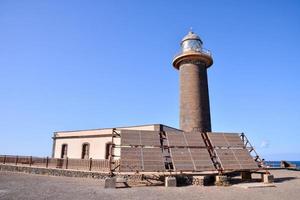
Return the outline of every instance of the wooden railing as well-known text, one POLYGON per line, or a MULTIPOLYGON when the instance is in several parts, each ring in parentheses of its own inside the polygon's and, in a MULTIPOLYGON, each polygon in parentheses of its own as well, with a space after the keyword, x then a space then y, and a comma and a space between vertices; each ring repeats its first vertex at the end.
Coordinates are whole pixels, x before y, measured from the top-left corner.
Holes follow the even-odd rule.
MULTIPOLYGON (((69 169, 86 171, 109 172, 110 167, 110 163, 109 160, 101 159, 72 159, 68 158, 62 159, 57 158, 41 157, 26 156, 4 155, 0 155, 0 163, 3 164, 8 164, 26 166, 39 167, 46 168, 50 168, 69 169)), ((113 168, 117 167, 118 163, 119 162, 115 162, 112 167, 113 168)))

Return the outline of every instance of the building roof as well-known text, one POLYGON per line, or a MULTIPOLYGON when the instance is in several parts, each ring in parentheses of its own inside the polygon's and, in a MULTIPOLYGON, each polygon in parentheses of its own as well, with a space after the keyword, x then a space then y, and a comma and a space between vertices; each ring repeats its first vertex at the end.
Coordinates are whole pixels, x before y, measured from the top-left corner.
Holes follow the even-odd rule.
POLYGON ((166 125, 160 124, 146 124, 146 125, 126 126, 121 127, 105 128, 88 129, 80 130, 75 130, 59 131, 55 131, 54 134, 53 138, 59 138, 78 137, 88 137, 104 135, 108 136, 112 134, 111 133, 112 129, 124 129, 143 130, 161 130, 165 129, 170 130, 170 129, 174 131, 181 131, 181 130, 166 125))

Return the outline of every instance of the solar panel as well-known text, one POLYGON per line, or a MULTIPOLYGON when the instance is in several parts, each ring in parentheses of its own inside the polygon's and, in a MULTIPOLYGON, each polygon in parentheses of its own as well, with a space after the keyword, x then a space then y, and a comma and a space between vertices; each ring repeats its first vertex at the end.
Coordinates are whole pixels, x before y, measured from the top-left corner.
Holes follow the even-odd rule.
POLYGON ((160 148, 144 148, 142 149, 143 155, 143 171, 151 171, 149 172, 158 171, 165 171, 165 168, 163 156, 162 152, 160 148))
POLYGON ((176 171, 204 171, 215 170, 215 169, 211 160, 208 152, 207 149, 195 148, 170 148, 170 152, 173 163, 173 165, 176 171))
POLYGON ((170 148, 170 152, 173 163, 174 169, 177 171, 192 171, 195 169, 191 156, 190 152, 189 152, 188 148, 170 148))
POLYGON ((207 133, 208 136, 210 141, 211 141, 211 144, 216 147, 227 147, 229 146, 226 140, 225 139, 224 134, 222 133, 207 133))
POLYGON ((140 132, 141 136, 141 141, 142 145, 147 146, 161 146, 160 139, 160 132, 158 131, 142 131, 140 132))
POLYGON ((121 145, 124 146, 160 146, 160 132, 158 131, 148 131, 130 130, 121 130, 121 145))
POLYGON ((187 145, 187 146, 192 147, 190 146, 197 147, 205 147, 205 144, 202 137, 200 132, 194 132, 188 133, 190 132, 186 132, 184 133, 183 133, 185 137, 187 145))
POLYGON ((239 170, 254 169, 258 169, 258 167, 257 165, 251 156, 247 149, 216 149, 216 152, 219 159, 221 163, 222 168, 225 170, 239 170))
POLYGON ((243 148, 244 146, 244 144, 240 137, 240 134, 236 133, 224 133, 224 136, 226 140, 230 147, 239 147, 243 148))
POLYGON ((122 147, 121 148, 120 168, 120 171, 123 172, 141 171, 143 169, 142 156, 142 149, 140 148, 122 147))
POLYGON ((204 171, 215 170, 215 168, 212 162, 208 152, 207 149, 193 148, 188 149, 190 150, 193 162, 194 162, 195 170, 196 171, 204 171))
POLYGON ((216 153, 220 161, 220 163, 223 169, 226 170, 237 170, 241 169, 241 167, 234 154, 231 149, 215 149, 216 153))
POLYGON ((120 172, 146 171, 150 172, 159 171, 165 171, 165 167, 162 152, 160 148, 145 148, 125 147, 121 147, 120 172))
POLYGON ((166 132, 167 139, 168 143, 168 146, 183 146, 181 147, 187 146, 187 144, 184 137, 183 132, 166 132))
POLYGON ((258 165, 257 164, 252 157, 247 149, 232 149, 232 150, 241 166, 241 169, 258 169, 258 165))
MULTIPOLYGON (((161 147, 160 131, 155 131, 121 130, 121 148, 120 171, 124 172, 143 171, 148 172, 165 171, 165 163, 166 157, 171 157, 174 169, 174 171, 206 171, 215 170, 214 166, 200 132, 166 132, 166 141, 170 154, 164 156, 161 147), (125 146, 132 146, 130 147, 123 147, 125 146)), ((239 134, 235 133, 207 133, 218 159, 219 159, 221 166, 224 170, 241 170, 258 169, 258 166, 251 156, 247 149, 245 149, 243 141, 241 139, 239 134)))
POLYGON ((121 145, 127 146, 134 145, 141 145, 140 132, 141 131, 131 130, 122 130, 120 131, 121 139, 121 145))
POLYGON ((166 134, 168 142, 168 145, 171 147, 205 147, 205 145, 202 137, 200 132, 167 132, 166 134))
POLYGON ((244 144, 240 137, 240 134, 236 133, 207 133, 209 139, 214 147, 230 147, 243 148, 244 146, 244 144))

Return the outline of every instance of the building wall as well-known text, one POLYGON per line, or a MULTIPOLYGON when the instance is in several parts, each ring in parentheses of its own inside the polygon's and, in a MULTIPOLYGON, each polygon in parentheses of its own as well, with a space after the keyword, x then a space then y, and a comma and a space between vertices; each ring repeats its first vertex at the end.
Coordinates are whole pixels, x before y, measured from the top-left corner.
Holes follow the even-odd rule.
POLYGON ((180 129, 187 132, 193 131, 194 129, 203 132, 211 132, 210 108, 209 103, 208 85, 207 74, 207 69, 205 65, 201 63, 197 64, 188 62, 181 65, 179 69, 180 71, 180 129))
MULTIPOLYGON (((87 130, 69 131, 65 131, 55 132, 53 140, 53 158, 60 158, 63 144, 68 144, 67 157, 72 158, 81 159, 82 153, 82 145, 85 143, 89 143, 90 147, 89 152, 89 157, 95 159, 105 159, 106 149, 106 144, 112 141, 112 133, 113 129, 101 129, 87 130)), ((116 129, 142 130, 159 130, 159 125, 146 125, 144 126, 120 127, 116 129)), ((115 147, 114 155, 119 156, 120 154, 120 149, 115 147)), ((120 139, 116 138, 114 142, 116 144, 120 144, 120 139)))
POLYGON ((55 150, 54 157, 56 158, 60 158, 61 154, 62 145, 65 144, 69 145, 68 146, 67 155, 68 158, 81 158, 82 154, 82 146, 85 142, 90 144, 89 151, 89 157, 95 159, 105 159, 106 148, 106 143, 111 142, 111 136, 107 136, 109 137, 105 137, 85 138, 70 138, 56 139, 55 150))

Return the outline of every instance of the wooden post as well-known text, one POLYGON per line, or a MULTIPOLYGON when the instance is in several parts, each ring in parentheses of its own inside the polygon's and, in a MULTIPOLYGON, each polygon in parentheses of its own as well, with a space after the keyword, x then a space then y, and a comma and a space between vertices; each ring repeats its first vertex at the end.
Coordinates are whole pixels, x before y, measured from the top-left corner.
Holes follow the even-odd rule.
POLYGON ((18 156, 16 156, 15 165, 19 164, 18 163, 18 156))
POLYGON ((92 167, 92 158, 90 158, 89 165, 89 171, 91 171, 92 167))
POLYGON ((30 167, 32 164, 32 156, 30 156, 29 165, 30 167))
POLYGON ((68 169, 68 157, 66 157, 66 169, 68 169))
POLYGON ((46 160, 46 168, 48 168, 49 163, 49 159, 47 155, 46 160))
POLYGON ((110 148, 109 151, 109 173, 112 174, 112 153, 113 145, 115 144, 112 144, 108 147, 110 148))
POLYGON ((4 164, 6 163, 6 155, 4 155, 3 165, 4 164))

